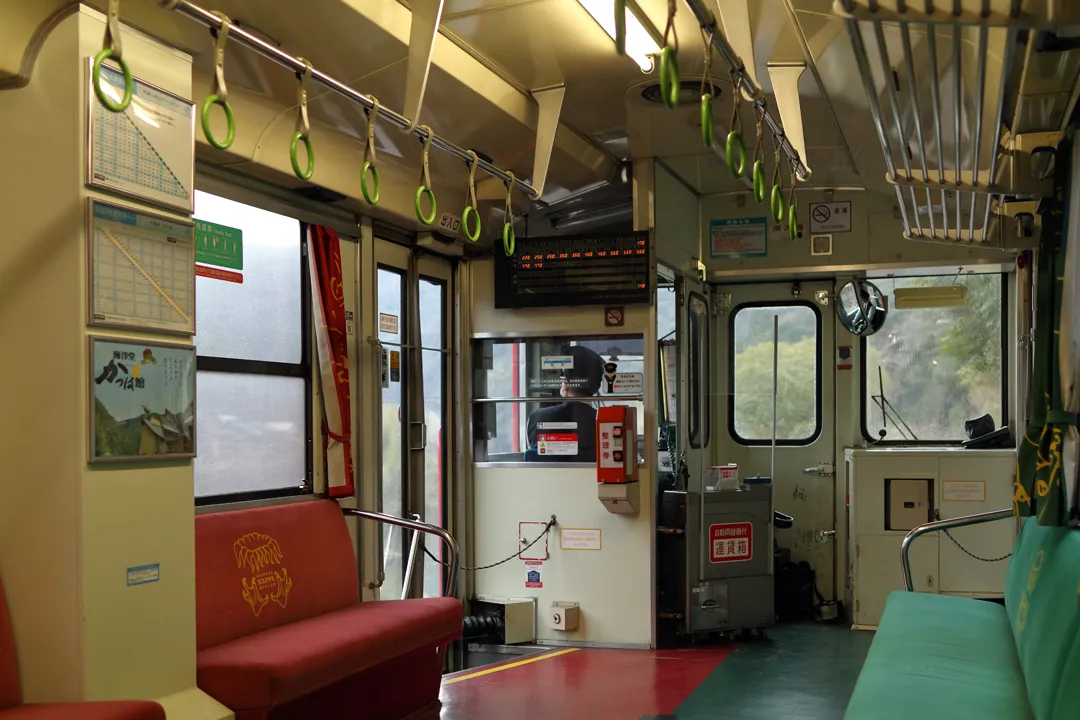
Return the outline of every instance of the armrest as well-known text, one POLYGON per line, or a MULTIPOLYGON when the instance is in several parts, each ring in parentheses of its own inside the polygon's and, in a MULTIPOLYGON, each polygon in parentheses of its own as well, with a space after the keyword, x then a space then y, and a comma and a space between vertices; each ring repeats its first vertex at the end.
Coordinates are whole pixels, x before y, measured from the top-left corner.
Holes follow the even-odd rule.
POLYGON ((458 567, 458 549, 457 544, 453 537, 444 529, 434 525, 382 513, 351 508, 341 508, 343 515, 353 516, 410 529, 439 537, 449 550, 449 556, 447 565, 449 569, 445 593, 445 597, 454 597, 458 567))
POLYGON ((985 523, 1008 518, 1015 517, 1013 508, 936 521, 917 526, 907 533, 902 543, 902 570, 907 591, 913 591, 913 581, 911 576, 909 552, 910 544, 917 538, 928 533, 955 528, 985 523))

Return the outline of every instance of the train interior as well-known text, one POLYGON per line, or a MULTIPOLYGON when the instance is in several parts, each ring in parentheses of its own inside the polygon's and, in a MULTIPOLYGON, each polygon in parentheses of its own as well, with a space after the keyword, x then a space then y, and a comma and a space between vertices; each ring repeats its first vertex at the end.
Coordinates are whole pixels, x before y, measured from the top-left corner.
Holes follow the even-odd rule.
POLYGON ((1080 717, 1080 387, 1080 145, 1074 135, 1080 79, 1080 5, 1064 0, 5 0, 0 5, 0 132, 5 139, 0 258, 0 719, 190 720, 831 719, 957 718, 1062 720, 1080 717))

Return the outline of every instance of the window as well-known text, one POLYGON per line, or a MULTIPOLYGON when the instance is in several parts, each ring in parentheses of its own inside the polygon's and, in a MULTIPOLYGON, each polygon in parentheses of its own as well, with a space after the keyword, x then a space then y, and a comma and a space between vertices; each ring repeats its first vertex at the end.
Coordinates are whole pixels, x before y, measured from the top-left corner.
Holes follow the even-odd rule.
POLYGON ((522 461, 595 462, 595 416, 597 407, 607 404, 629 404, 637 408, 639 458, 643 457, 644 421, 643 393, 644 343, 642 336, 618 336, 565 338, 493 339, 476 340, 474 348, 474 399, 475 459, 480 462, 518 462, 522 461))
POLYGON ((732 354, 729 405, 731 434, 736 441, 745 445, 771 444, 773 435, 774 317, 778 317, 777 327, 776 440, 778 445, 809 445, 819 435, 821 398, 820 381, 821 354, 820 333, 821 316, 814 306, 803 303, 778 303, 769 305, 751 304, 740 306, 732 316, 730 333, 732 354))
POLYGON ((891 307, 881 331, 863 340, 863 432, 868 439, 885 442, 954 443, 967 439, 964 422, 990 413, 997 427, 1005 424, 1007 416, 1006 358, 1005 275, 996 273, 879 279, 875 281, 883 293, 893 295, 900 288, 923 288, 966 285, 966 301, 960 306, 901 309, 891 307))
POLYGON ((199 191, 195 194, 195 219, 230 227, 242 231, 243 269, 233 272, 242 277, 242 282, 199 276, 196 280, 197 415, 198 453, 194 466, 196 504, 204 504, 297 494, 311 487, 311 370, 309 354, 309 286, 299 221, 199 191))

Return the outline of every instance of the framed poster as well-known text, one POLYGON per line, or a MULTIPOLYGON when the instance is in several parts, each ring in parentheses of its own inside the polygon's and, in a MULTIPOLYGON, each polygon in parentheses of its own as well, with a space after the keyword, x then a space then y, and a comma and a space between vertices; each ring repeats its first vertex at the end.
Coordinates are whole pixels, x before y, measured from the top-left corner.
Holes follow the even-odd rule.
POLYGON ((192 458, 196 457, 195 394, 196 352, 193 346, 90 336, 89 341, 89 463, 192 458))
POLYGON ((189 336, 195 334, 195 247, 193 223, 118 205, 90 198, 88 202, 88 321, 89 325, 143 330, 189 336))
MULTIPOLYGON (((115 113, 102 106, 93 89, 92 58, 87 58, 87 83, 85 93, 88 119, 87 184, 106 191, 123 194, 191 215, 194 205, 195 103, 134 77, 131 103, 124 111, 115 113)), ((117 103, 124 95, 124 76, 112 67, 103 64, 101 72, 101 90, 117 103)))

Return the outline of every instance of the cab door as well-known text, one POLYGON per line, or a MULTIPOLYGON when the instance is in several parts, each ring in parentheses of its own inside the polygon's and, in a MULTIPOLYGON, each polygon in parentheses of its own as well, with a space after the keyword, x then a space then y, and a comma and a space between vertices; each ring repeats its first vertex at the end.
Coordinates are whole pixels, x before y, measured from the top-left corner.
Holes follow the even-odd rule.
POLYGON ((710 451, 713 435, 713 418, 711 357, 712 353, 709 293, 707 286, 693 279, 682 277, 677 280, 678 305, 677 322, 677 335, 679 346, 679 395, 678 399, 679 429, 679 448, 686 462, 688 492, 698 493, 712 463, 710 451))
POLYGON ((723 419, 715 434, 714 464, 738 463, 741 477, 773 475, 773 508, 794 518, 793 528, 775 530, 777 546, 790 548, 793 561, 807 561, 816 573, 816 586, 827 599, 834 596, 836 479, 834 457, 834 324, 830 299, 833 289, 832 280, 800 283, 770 283, 716 287, 717 304, 723 308, 716 321, 718 413, 723 419), (775 405, 775 459, 774 454, 774 322, 777 326, 775 405))

